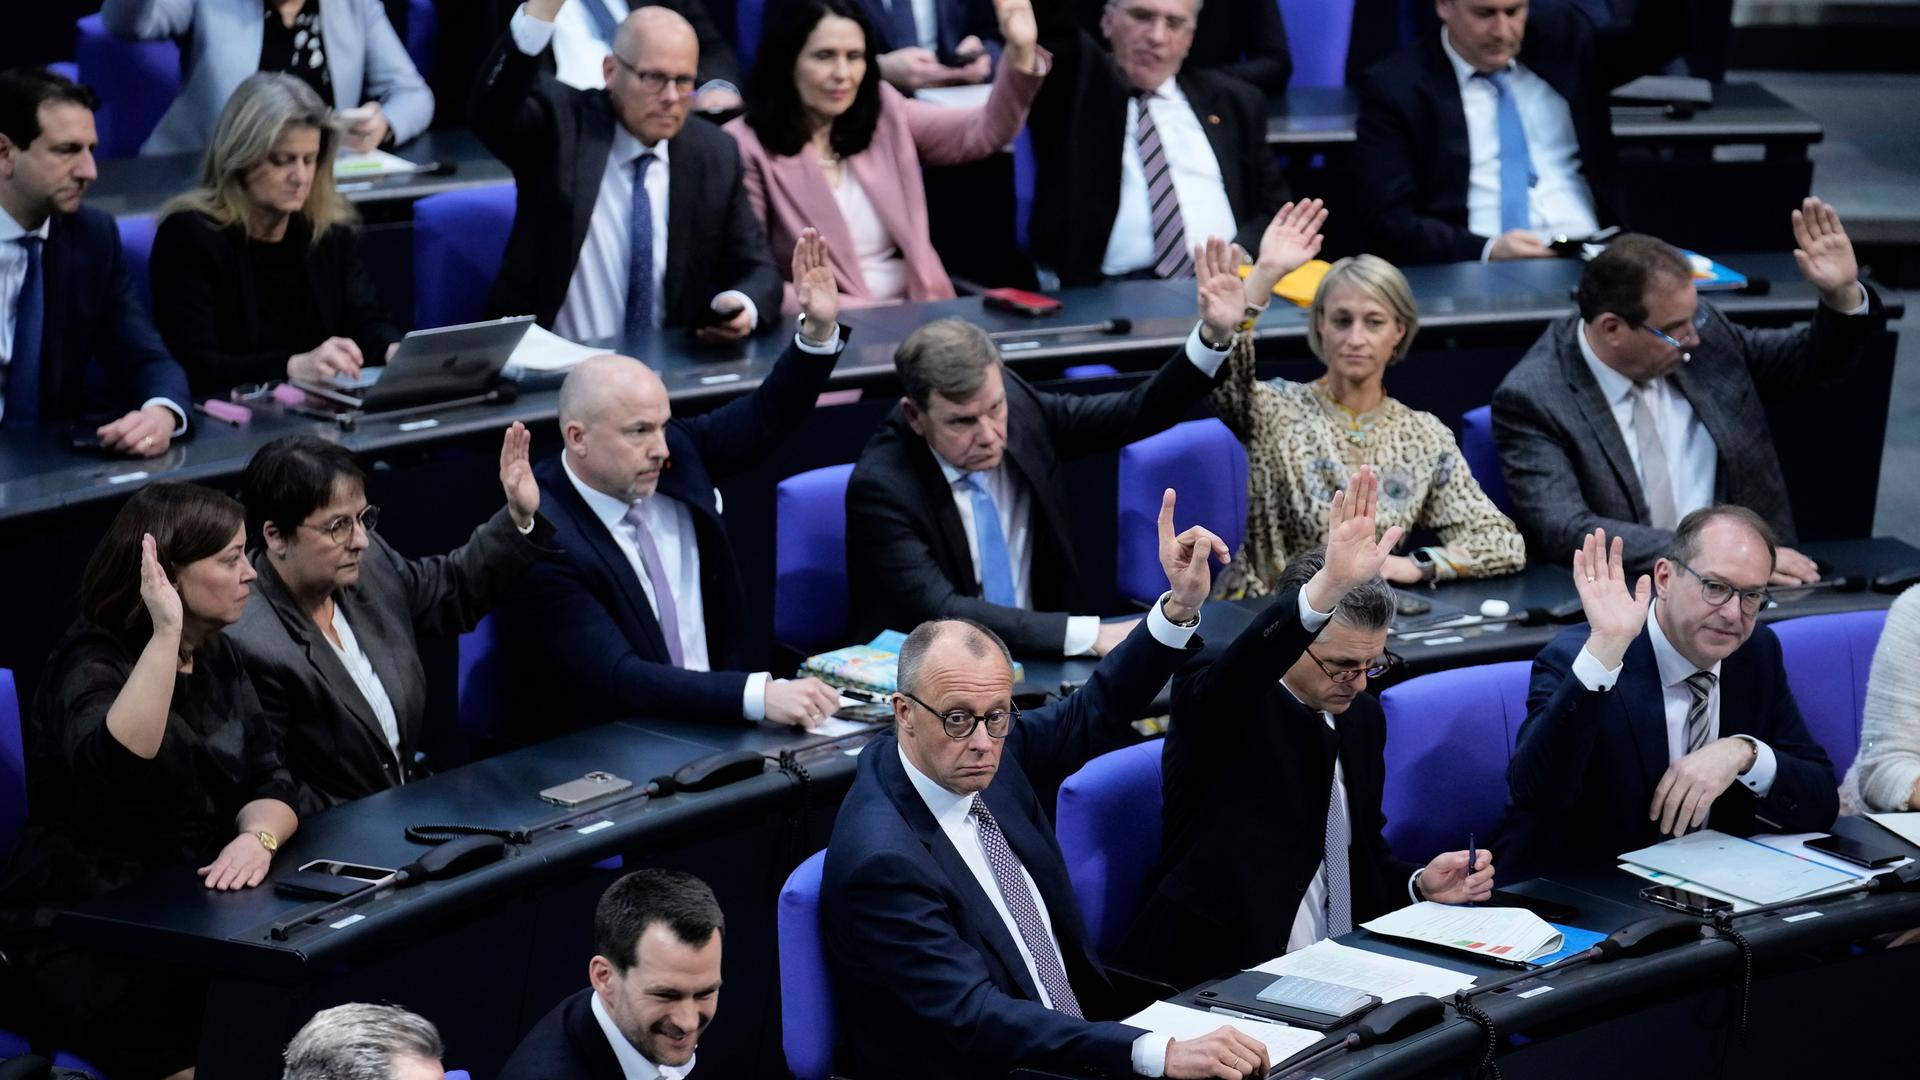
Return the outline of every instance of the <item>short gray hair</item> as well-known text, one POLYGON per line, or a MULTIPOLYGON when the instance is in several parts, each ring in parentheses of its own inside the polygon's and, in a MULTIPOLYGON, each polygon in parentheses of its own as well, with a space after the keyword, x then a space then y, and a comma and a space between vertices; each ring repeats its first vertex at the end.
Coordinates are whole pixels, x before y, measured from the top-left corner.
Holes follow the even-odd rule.
POLYGON ((1725 519, 1737 522, 1752 531, 1767 549, 1771 566, 1777 566, 1778 537, 1772 527, 1753 510, 1733 504, 1717 504, 1694 510, 1680 520, 1669 545, 1668 558, 1683 563, 1690 563, 1700 557, 1700 541, 1705 528, 1717 520, 1725 519))
POLYGON ((1328 294, 1336 287, 1352 288, 1384 305, 1404 327, 1405 331, 1389 358, 1389 364, 1397 363, 1408 354, 1418 327, 1418 311, 1410 286, 1398 268, 1386 260, 1369 253, 1344 258, 1334 263, 1317 286, 1311 305, 1307 327, 1308 345, 1315 356, 1326 362, 1326 349, 1321 335, 1320 322, 1325 313, 1328 294))
MULTIPOLYGON (((1365 633, 1385 630, 1390 626, 1396 610, 1396 598, 1393 588, 1377 573, 1374 577, 1350 590, 1340 601, 1334 613, 1334 618, 1365 633)), ((1304 586, 1325 564, 1325 547, 1318 547, 1297 556, 1286 565, 1278 580, 1276 591, 1281 592, 1304 586)))
POLYGON ((991 629, 969 618, 932 619, 922 623, 908 635, 900 649, 896 682, 897 689, 908 694, 918 691, 920 670, 926 655, 939 640, 951 633, 963 634, 963 644, 969 655, 977 659, 987 658, 995 648, 1011 670, 1013 661, 1010 652, 1002 639, 991 629))
POLYGON ((915 331, 897 347, 895 358, 896 372, 909 400, 920 410, 927 410, 934 392, 952 402, 965 402, 981 389, 988 367, 999 365, 1001 360, 997 346, 981 327, 958 319, 946 318, 929 323, 915 331))
POLYGON ((389 1005, 352 1003, 321 1010, 299 1031, 286 1048, 283 1080, 392 1080, 394 1058, 410 1056, 438 1062, 445 1051, 441 1038, 432 1022, 404 1009, 389 1005))

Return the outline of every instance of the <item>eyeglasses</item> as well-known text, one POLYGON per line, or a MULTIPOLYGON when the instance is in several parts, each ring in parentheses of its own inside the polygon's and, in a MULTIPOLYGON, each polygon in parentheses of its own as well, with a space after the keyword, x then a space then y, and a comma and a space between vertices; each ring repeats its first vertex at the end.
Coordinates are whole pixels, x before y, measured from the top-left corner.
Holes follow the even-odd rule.
POLYGON ((1709 607, 1718 608, 1735 596, 1739 597, 1741 611, 1748 615, 1754 615, 1771 601, 1771 594, 1766 588, 1738 589, 1726 582, 1703 576, 1683 561, 1669 556, 1671 562, 1699 580, 1702 599, 1709 607))
POLYGON ((325 535, 337 546, 346 544, 351 537, 353 526, 357 523, 370 535, 376 527, 380 512, 377 506, 367 505, 358 516, 343 516, 336 518, 323 526, 317 526, 301 523, 298 527, 312 530, 325 535))
POLYGON ((984 724, 989 738, 1004 739, 1018 715, 1017 707, 1010 710, 994 710, 982 716, 960 708, 941 713, 910 693, 901 690, 903 696, 940 719, 945 733, 952 739, 961 740, 970 738, 976 726, 984 724))
POLYGON ((1369 679, 1379 678, 1393 668, 1399 661, 1397 657, 1387 653, 1377 657, 1366 667, 1357 667, 1329 668, 1310 648, 1306 652, 1327 678, 1336 683, 1343 684, 1351 683, 1363 674, 1369 679))
POLYGON ((1173 15, 1161 15, 1145 8, 1129 7, 1123 9, 1123 13, 1129 21, 1142 29, 1149 29, 1157 22, 1163 23, 1169 34, 1181 34, 1193 28, 1193 20, 1187 16, 1173 15))
POLYGON ((673 75, 653 70, 641 70, 616 52, 610 54, 616 62, 630 72, 645 93, 658 95, 671 83, 679 96, 690 96, 695 86, 695 77, 691 75, 673 75))
MULTIPOLYGON (((1642 323, 1638 326, 1674 349, 1684 351, 1692 346, 1684 344, 1666 332, 1649 324, 1642 323)), ((1708 316, 1707 311, 1703 308, 1697 310, 1690 322, 1689 336, 1694 344, 1699 343, 1699 333, 1705 326, 1708 316)))

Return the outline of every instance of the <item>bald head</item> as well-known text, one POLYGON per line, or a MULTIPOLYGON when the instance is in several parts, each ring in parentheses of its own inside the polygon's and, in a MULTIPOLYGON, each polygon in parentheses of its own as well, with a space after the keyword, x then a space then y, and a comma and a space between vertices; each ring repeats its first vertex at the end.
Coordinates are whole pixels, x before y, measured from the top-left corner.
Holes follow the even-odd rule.
POLYGON ((676 11, 662 6, 642 6, 632 10, 617 29, 614 47, 621 50, 623 55, 635 55, 646 42, 685 45, 695 50, 696 61, 698 45, 696 33, 689 21, 676 11))
POLYGON ((593 489, 628 504, 652 494, 670 454, 665 434, 671 414, 667 390, 657 374, 636 359, 604 353, 581 362, 565 378, 559 396, 559 420, 567 464, 576 477, 593 489))
POLYGON ((611 52, 603 62, 603 73, 610 98, 623 127, 648 147, 677 135, 689 112, 699 60, 698 40, 690 23, 677 12, 662 7, 648 6, 634 9, 618 28, 611 52))

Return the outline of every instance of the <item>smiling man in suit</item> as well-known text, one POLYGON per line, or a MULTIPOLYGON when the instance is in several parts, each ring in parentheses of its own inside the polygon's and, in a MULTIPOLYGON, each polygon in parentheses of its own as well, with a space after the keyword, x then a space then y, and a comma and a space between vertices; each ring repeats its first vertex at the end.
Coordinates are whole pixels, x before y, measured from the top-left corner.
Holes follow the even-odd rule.
POLYGON ((1777 546, 1768 524, 1748 509, 1722 505, 1695 511, 1679 522, 1667 555, 1629 589, 1620 540, 1596 529, 1573 555, 1573 574, 1588 623, 1563 630, 1534 661, 1527 711, 1508 770, 1510 805, 1495 848, 1511 879, 1523 879, 1566 866, 1612 864, 1617 855, 1707 826, 1731 833, 1825 831, 1838 813, 1836 778, 1828 756, 1808 731, 1787 681, 1779 641, 1755 616, 1765 604, 1777 546))
POLYGON ((782 289, 762 229, 742 188, 742 168, 734 141, 702 118, 689 119, 699 57, 696 33, 684 17, 663 7, 639 7, 622 22, 604 66, 606 89, 580 90, 560 84, 542 65, 563 0, 529 0, 515 14, 475 88, 471 122, 487 148, 512 168, 517 186, 516 217, 487 307, 490 316, 533 313, 541 325, 577 342, 635 341, 658 329, 694 328, 701 342, 721 344, 740 340, 778 315, 782 289))

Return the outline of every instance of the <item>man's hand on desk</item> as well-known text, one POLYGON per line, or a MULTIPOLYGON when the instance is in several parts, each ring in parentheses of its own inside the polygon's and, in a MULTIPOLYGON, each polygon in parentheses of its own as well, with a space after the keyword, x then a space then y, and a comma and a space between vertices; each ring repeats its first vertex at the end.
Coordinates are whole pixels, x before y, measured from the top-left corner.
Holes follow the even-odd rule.
POLYGON ((1223 1026, 1208 1034, 1192 1040, 1170 1040, 1166 1053, 1164 1075, 1175 1080, 1196 1080, 1201 1077, 1234 1080, 1249 1076, 1263 1076, 1271 1067, 1264 1043, 1231 1027, 1223 1026))
POLYGON ((1777 548, 1775 566, 1768 584, 1779 586, 1808 584, 1819 580, 1819 570, 1816 563, 1809 557, 1790 548, 1782 546, 1777 548))
POLYGON ((934 52, 915 46, 896 49, 877 57, 883 79, 909 94, 925 87, 947 85, 952 82, 953 70, 940 63, 934 52))
POLYGON ((1858 280, 1858 268, 1855 253, 1836 212, 1818 198, 1808 197, 1792 215, 1792 226, 1796 241, 1795 260, 1805 279, 1820 292, 1823 304, 1839 312, 1851 312, 1865 302, 1864 290, 1858 280))
POLYGON ((1468 852, 1464 850, 1437 855, 1417 877, 1416 886, 1421 895, 1431 901, 1448 904, 1480 902, 1490 899, 1494 886, 1494 868, 1489 850, 1478 849, 1470 863, 1475 867, 1473 873, 1468 872, 1470 861, 1468 852))
POLYGON ((811 729, 833 714, 839 707, 839 692, 816 678, 808 677, 791 680, 769 680, 765 687, 764 705, 766 719, 774 723, 811 729))
POLYGON ((1746 739, 1729 737, 1719 739, 1673 762, 1656 788, 1649 815, 1651 820, 1657 821, 1662 835, 1680 836, 1703 825, 1714 800, 1757 760, 1757 749, 1746 739))
POLYGON ((1605 529, 1597 529, 1585 538, 1582 548, 1573 555, 1573 576, 1590 630, 1584 649, 1608 671, 1618 668, 1624 653, 1644 627, 1652 594, 1651 577, 1643 574, 1628 592, 1624 568, 1623 539, 1614 537, 1609 550, 1605 529))
POLYGON ((1101 622, 1091 651, 1095 657, 1103 657, 1128 636, 1141 620, 1137 618, 1116 622, 1101 622))
POLYGON ((120 418, 98 428, 96 433, 104 450, 145 458, 155 457, 167 452, 179 418, 170 410, 158 404, 129 412, 120 418))
POLYGON ((1163 492, 1163 500, 1158 519, 1159 555, 1171 592, 1163 605, 1163 613, 1170 622, 1188 624, 1195 618, 1210 592, 1210 559, 1217 558, 1224 564, 1230 561, 1231 553, 1224 541, 1203 527, 1195 525, 1176 535, 1174 529, 1175 489, 1169 488, 1163 492))
POLYGON ((1495 239, 1488 255, 1489 260, 1502 260, 1552 257, 1553 253, 1550 247, 1531 231, 1524 229, 1513 229, 1505 232, 1495 239))

